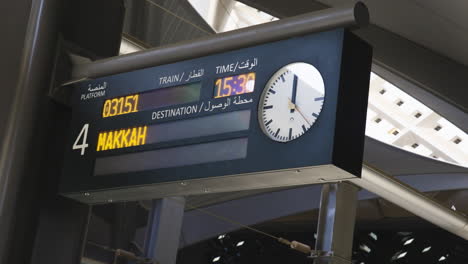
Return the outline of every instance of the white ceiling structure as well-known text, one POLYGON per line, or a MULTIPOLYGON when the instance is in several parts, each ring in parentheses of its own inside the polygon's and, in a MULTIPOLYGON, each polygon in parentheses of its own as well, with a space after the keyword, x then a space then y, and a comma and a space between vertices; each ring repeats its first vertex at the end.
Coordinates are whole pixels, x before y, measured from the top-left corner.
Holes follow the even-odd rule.
MULTIPOLYGON (((441 1, 433 0, 363 0, 369 10, 371 23, 403 37, 462 64, 468 66, 468 1, 462 0, 441 1)), ((320 2, 328 6, 336 6, 345 4, 351 2, 348 0, 320 0, 320 2)))

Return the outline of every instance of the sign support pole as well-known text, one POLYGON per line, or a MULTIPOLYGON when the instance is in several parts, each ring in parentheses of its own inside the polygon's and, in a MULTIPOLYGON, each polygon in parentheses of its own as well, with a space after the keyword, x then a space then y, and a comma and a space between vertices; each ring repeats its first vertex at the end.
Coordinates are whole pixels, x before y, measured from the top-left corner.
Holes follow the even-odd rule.
POLYGON ((148 222, 145 245, 145 257, 158 261, 154 263, 165 264, 175 264, 179 245, 185 206, 185 197, 172 197, 155 200, 153 200, 152 207, 149 217, 148 222))
POLYGON ((316 243, 315 248, 318 253, 316 252, 314 264, 346 264, 351 263, 353 237, 356 214, 358 187, 348 183, 335 183, 333 184, 324 184, 322 190, 319 214, 316 243))
MULTIPOLYGON (((0 120, 0 263, 31 263, 31 258, 39 249, 38 245, 52 245, 38 240, 43 230, 38 230, 41 219, 55 219, 66 214, 61 211, 53 216, 47 214, 62 206, 61 201, 54 205, 49 199, 49 191, 57 186, 60 164, 61 160, 57 160, 54 152, 59 145, 50 144, 60 142, 61 133, 50 131, 64 119, 64 111, 47 97, 53 66, 58 33, 60 27, 61 1, 55 0, 46 0, 28 1, 23 0, 10 2, 1 8, 0 21, 9 23, 16 28, 12 31, 1 31, 6 37, 2 44, 2 62, 0 66, 2 85, 0 120), (51 137, 58 134, 58 138, 51 137)), ((54 259, 55 263, 79 263, 78 253, 73 251, 73 255, 61 256, 54 259)), ((70 221, 71 226, 78 223, 70 221)), ((56 252, 64 253, 56 248, 56 252)), ((84 208, 85 215, 88 208, 84 208)), ((70 213, 69 217, 76 214, 70 213)), ((75 248, 79 251, 79 246, 75 248)))

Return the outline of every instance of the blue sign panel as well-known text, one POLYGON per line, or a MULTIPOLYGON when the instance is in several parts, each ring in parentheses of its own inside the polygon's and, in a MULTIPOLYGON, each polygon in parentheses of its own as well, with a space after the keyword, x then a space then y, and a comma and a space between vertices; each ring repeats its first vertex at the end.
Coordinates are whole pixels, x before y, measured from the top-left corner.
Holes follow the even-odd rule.
POLYGON ((72 98, 73 116, 61 187, 61 194, 87 203, 155 198, 167 196, 307 184, 360 177, 371 58, 371 47, 344 29, 340 29, 306 36, 294 38, 150 68, 143 69, 78 83, 72 98))

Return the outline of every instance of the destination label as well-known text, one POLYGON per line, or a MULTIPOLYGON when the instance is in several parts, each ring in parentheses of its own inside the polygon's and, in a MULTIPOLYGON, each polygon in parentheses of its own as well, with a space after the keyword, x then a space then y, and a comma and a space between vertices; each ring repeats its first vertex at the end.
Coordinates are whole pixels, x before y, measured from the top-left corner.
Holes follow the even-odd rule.
POLYGON ((204 101, 197 104, 193 104, 188 106, 176 107, 170 109, 160 110, 152 112, 152 120, 159 120, 167 118, 177 117, 182 116, 188 116, 199 113, 212 112, 216 110, 225 110, 230 108, 235 105, 249 104, 254 102, 252 98, 248 99, 241 96, 235 96, 233 97, 229 97, 222 100, 211 101, 204 101))

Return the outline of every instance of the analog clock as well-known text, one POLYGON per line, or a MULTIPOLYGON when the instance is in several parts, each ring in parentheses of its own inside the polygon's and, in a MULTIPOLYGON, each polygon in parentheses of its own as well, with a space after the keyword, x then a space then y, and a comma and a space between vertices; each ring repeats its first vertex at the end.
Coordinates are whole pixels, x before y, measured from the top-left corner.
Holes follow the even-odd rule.
POLYGON ((283 142, 288 142, 298 138, 308 131, 316 121, 321 111, 325 97, 324 81, 319 71, 313 65, 306 63, 299 62, 286 65, 277 71, 270 79, 263 90, 259 104, 258 114, 260 126, 265 134, 274 141, 283 142))

